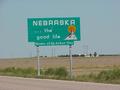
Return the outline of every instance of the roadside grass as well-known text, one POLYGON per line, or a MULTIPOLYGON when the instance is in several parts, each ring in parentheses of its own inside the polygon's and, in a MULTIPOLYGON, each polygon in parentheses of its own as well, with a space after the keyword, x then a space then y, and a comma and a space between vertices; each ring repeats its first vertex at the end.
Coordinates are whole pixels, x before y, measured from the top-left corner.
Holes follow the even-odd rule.
MULTIPOLYGON (((0 75, 7 76, 15 76, 22 77, 37 78, 35 77, 39 78, 50 79, 67 80, 72 80, 69 78, 69 74, 66 68, 62 67, 56 68, 52 68, 44 69, 40 70, 41 76, 39 77, 37 77, 37 70, 35 68, 31 68, 30 66, 30 68, 22 69, 23 68, 8 67, 9 68, 1 69, 0 70, 0 75)), ((90 82, 105 83, 120 84, 120 68, 114 67, 116 68, 114 68, 110 70, 104 70, 96 74, 94 73, 92 73, 88 75, 81 75, 73 77, 72 81, 73 80, 77 81, 90 82)))
POLYGON ((76 77, 75 80, 79 81, 90 82, 104 83, 109 83, 116 84, 120 84, 120 68, 114 68, 111 70, 104 70, 97 74, 94 74, 92 73, 88 75, 81 75, 76 77))
POLYGON ((44 78, 55 79, 63 79, 67 78, 68 74, 67 69, 63 67, 57 68, 50 68, 43 70, 42 69, 40 70, 41 76, 39 77, 37 75, 37 70, 34 68, 30 68, 32 67, 24 69, 22 68, 8 67, 9 68, 1 69, 0 70, 0 75, 7 76, 13 76, 22 77, 37 78, 35 77, 40 78, 44 78))
POLYGON ((36 75, 37 71, 33 68, 29 67, 31 68, 22 69, 22 68, 8 67, 9 68, 1 69, 0 71, 0 75, 14 76, 23 77, 34 77, 36 75))
POLYGON ((112 70, 102 71, 97 75, 95 79, 96 79, 97 82, 110 83, 115 83, 120 84, 120 68, 113 68, 112 70))

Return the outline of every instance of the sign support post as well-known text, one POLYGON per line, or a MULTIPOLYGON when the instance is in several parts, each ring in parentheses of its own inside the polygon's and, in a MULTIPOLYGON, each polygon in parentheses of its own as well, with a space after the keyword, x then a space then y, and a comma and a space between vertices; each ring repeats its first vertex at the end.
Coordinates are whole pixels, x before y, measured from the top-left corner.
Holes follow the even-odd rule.
POLYGON ((73 75, 72 70, 72 45, 69 45, 69 50, 70 62, 70 78, 71 80, 73 75))
POLYGON ((40 61, 39 50, 39 46, 36 46, 37 56, 37 74, 38 78, 40 75, 40 61))

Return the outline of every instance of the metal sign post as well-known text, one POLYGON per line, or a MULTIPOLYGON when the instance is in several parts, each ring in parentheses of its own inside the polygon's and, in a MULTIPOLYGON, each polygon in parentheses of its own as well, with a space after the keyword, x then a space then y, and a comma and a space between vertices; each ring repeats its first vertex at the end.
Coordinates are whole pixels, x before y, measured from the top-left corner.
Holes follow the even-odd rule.
POLYGON ((72 45, 69 45, 69 50, 70 62, 70 78, 71 80, 73 75, 72 72, 72 45))
POLYGON ((40 63, 39 50, 39 46, 36 46, 37 56, 37 75, 39 78, 40 74, 40 63))

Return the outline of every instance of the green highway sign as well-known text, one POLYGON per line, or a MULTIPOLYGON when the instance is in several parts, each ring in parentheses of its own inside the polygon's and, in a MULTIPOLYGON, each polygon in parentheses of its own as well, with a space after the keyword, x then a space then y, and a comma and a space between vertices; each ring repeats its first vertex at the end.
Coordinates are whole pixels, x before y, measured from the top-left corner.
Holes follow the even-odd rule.
POLYGON ((60 18, 28 18, 27 23, 28 21, 28 41, 31 42, 40 43, 40 45, 67 45, 70 43, 74 43, 74 41, 79 41, 80 39, 80 18, 78 17, 64 17, 60 18))

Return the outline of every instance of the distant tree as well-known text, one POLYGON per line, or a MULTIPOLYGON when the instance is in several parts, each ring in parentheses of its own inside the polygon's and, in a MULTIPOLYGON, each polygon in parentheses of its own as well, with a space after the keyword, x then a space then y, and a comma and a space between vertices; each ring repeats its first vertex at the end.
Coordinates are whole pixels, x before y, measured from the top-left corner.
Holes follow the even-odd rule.
POLYGON ((92 54, 90 52, 90 57, 92 57, 92 54))
POLYGON ((85 57, 85 55, 83 54, 79 55, 82 57, 85 57))
POLYGON ((97 52, 94 52, 94 57, 98 56, 97 55, 97 52))

